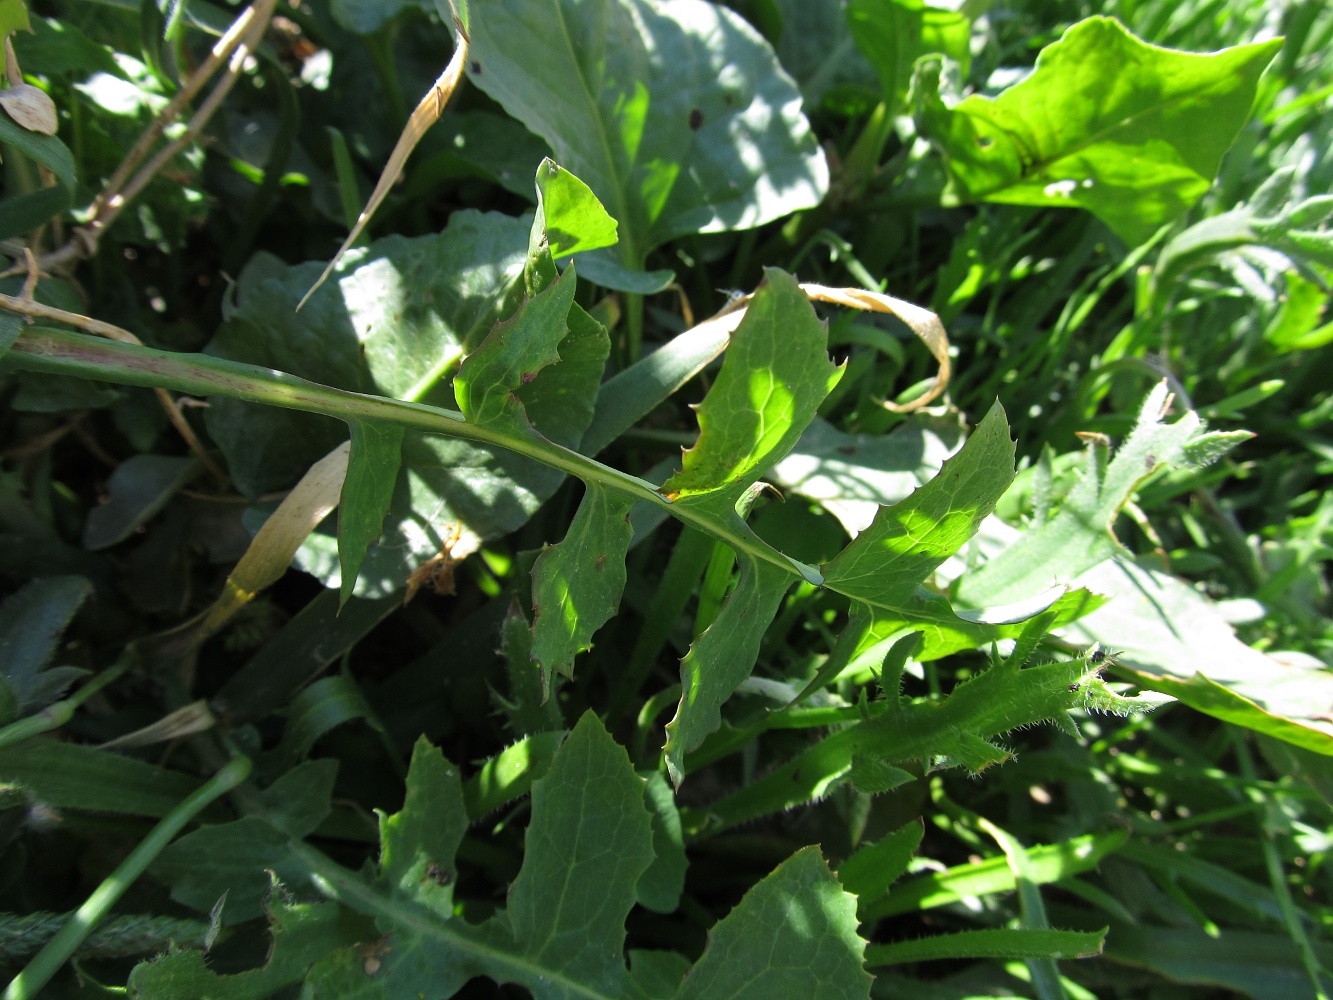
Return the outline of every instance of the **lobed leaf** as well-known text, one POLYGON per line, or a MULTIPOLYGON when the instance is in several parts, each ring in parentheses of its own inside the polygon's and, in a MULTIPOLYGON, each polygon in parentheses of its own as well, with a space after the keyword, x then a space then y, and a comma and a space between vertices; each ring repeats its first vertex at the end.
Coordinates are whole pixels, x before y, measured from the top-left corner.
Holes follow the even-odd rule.
POLYGON ((541 369, 560 361, 557 347, 568 331, 566 320, 573 302, 576 277, 572 269, 553 281, 547 288, 525 301, 514 316, 496 326, 476 350, 464 359, 453 382, 459 409, 470 423, 520 436, 531 432, 526 413, 515 393, 519 387, 534 380, 541 369))
POLYGON ((700 431, 696 444, 684 453, 682 469, 663 484, 662 493, 677 503, 725 489, 733 504, 744 490, 791 450, 814 416, 819 405, 839 380, 844 369, 831 363, 827 355, 827 331, 793 277, 775 269, 766 269, 764 282, 757 290, 728 347, 720 373, 703 402, 697 408, 700 431))
POLYGON ((961 581, 960 597, 971 605, 988 605, 1016 601, 1069 581, 1117 553, 1120 547, 1111 530, 1115 519, 1141 483, 1163 467, 1189 467, 1199 461, 1212 461, 1227 447, 1237 443, 1234 437, 1220 439, 1205 433, 1200 417, 1191 410, 1169 425, 1162 422, 1169 396, 1163 381, 1145 399, 1132 432, 1108 464, 1108 448, 1093 441, 1088 448, 1085 471, 1057 513, 1038 527, 1023 532, 1015 542, 961 581))
POLYGON ((744 553, 739 557, 740 573, 738 582, 716 618, 695 641, 680 665, 682 694, 675 716, 666 728, 665 760, 673 782, 678 788, 685 777, 684 755, 721 726, 720 707, 750 674, 757 659, 760 643, 793 579, 788 572, 744 553))
POLYGON ((739 904, 710 930, 707 948, 685 979, 676 1000, 704 1000, 723 996, 740 1000, 765 1000, 772 997, 808 997, 812 1000, 847 1000, 868 996, 872 977, 861 968, 866 943, 857 933, 856 900, 842 889, 815 846, 801 849, 748 891, 739 904))
POLYGON ((616 613, 626 580, 625 557, 634 531, 628 516, 636 500, 593 483, 587 485, 585 495, 563 541, 543 549, 532 569, 534 622, 531 656, 540 665, 545 683, 546 671, 554 670, 571 677, 575 655, 590 648, 593 634, 616 613))
POLYGON ((89 580, 75 576, 56 576, 31 581, 0 604, 0 685, 4 702, 0 725, 4 725, 56 701, 72 681, 86 672, 70 666, 50 666, 60 637, 80 607, 93 591, 89 580))

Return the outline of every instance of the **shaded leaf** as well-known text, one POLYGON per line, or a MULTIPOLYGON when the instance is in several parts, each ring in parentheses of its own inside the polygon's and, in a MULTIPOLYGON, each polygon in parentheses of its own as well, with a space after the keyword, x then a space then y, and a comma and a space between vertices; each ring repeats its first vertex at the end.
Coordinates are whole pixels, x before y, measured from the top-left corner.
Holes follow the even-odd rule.
POLYGON ((184 997, 221 998, 228 1000, 264 1000, 285 987, 301 982, 312 963, 329 952, 352 943, 365 934, 365 920, 333 903, 289 904, 277 896, 268 909, 273 946, 263 967, 228 975, 218 975, 209 968, 204 953, 198 950, 174 950, 150 962, 140 964, 132 971, 129 982, 129 993, 140 1000, 179 1000, 184 997))
POLYGON ((84 525, 83 545, 93 551, 110 547, 126 539, 165 507, 172 497, 193 478, 200 468, 194 458, 144 454, 129 457, 116 468, 107 483, 108 497, 106 502, 90 510, 84 525))
POLYGON ((0 240, 25 234, 64 212, 72 204, 76 180, 73 154, 57 136, 37 133, 18 125, 5 114, 0 113, 0 142, 10 149, 27 157, 48 170, 53 183, 24 194, 10 194, 0 204, 0 240))
POLYGON ((775 996, 808 997, 812 1000, 847 1000, 868 996, 872 977, 860 967, 866 942, 858 935, 855 900, 842 889, 815 847, 804 847, 748 891, 739 904, 710 930, 707 949, 685 979, 677 1000, 725 996, 742 1000, 765 1000, 775 996))
POLYGON ((71 667, 49 667, 62 634, 80 607, 92 592, 92 586, 84 577, 59 576, 32 580, 0 604, 0 669, 8 695, 12 696, 12 717, 3 719, 4 724, 43 708, 60 697, 66 687, 86 671, 71 667))
POLYGON ((895 881, 906 872, 924 833, 924 825, 920 821, 908 823, 881 838, 878 842, 861 847, 838 867, 838 877, 847 891, 861 898, 863 903, 883 895, 895 881))
POLYGON ((54 809, 74 809, 158 818, 166 815, 200 786, 199 780, 181 772, 155 766, 112 752, 46 738, 37 738, 0 749, 0 782, 19 785, 34 799, 54 809))
POLYGON ((626 578, 625 557, 633 533, 628 514, 636 499, 590 483, 564 539, 558 545, 545 547, 532 568, 534 621, 531 655, 544 672, 551 669, 571 677, 575 655, 590 648, 593 634, 617 612, 626 578))
POLYGON ((719 615, 695 641, 680 665, 682 695, 675 716, 666 727, 665 759, 673 782, 678 788, 685 777, 684 756, 721 726, 721 706, 751 673, 764 635, 793 579, 788 572, 745 553, 739 557, 740 580, 723 605, 719 615))
POLYGON ((748 228, 817 203, 827 187, 827 166, 799 106, 797 92, 762 38, 737 14, 701 0, 680 0, 664 7, 639 0, 545 0, 537 6, 518 0, 488 0, 471 4, 469 78, 551 146, 558 162, 584 180, 620 223, 619 262, 639 270, 649 249, 684 233, 748 228))
MULTIPOLYGON (((672 789, 660 771, 653 771, 646 776, 645 799, 652 820, 654 861, 640 878, 636 888, 636 897, 639 904, 658 913, 672 913, 677 909, 684 886, 687 863, 682 828, 672 789)), ((634 976, 634 963, 632 958, 631 971, 634 976)))
POLYGON ((353 420, 349 422, 351 436, 351 450, 341 493, 338 531, 339 553, 342 577, 340 604, 345 604, 351 595, 368 547, 380 536, 401 462, 404 431, 402 425, 383 421, 353 420))
POLYGON ((931 53, 945 55, 961 65, 963 77, 967 75, 970 62, 971 23, 966 15, 958 11, 928 5, 920 0, 850 0, 847 6, 847 22, 856 45, 874 68, 879 77, 884 99, 895 112, 906 100, 916 58, 931 53))

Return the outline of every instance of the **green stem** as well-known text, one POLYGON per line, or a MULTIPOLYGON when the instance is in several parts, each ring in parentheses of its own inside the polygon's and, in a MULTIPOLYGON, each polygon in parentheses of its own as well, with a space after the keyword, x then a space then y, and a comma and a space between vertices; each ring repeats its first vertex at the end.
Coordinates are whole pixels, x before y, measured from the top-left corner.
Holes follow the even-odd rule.
POLYGON ((95 693, 118 678, 128 670, 132 662, 128 656, 118 663, 97 675, 68 698, 49 705, 42 711, 0 729, 0 749, 22 742, 33 736, 59 728, 69 721, 78 707, 95 693))
POLYGON ((534 431, 519 435, 469 423, 457 412, 413 402, 362 394, 321 385, 278 371, 202 355, 173 353, 42 327, 26 327, 3 360, 4 366, 156 388, 161 387, 203 396, 216 395, 326 415, 345 421, 355 418, 391 421, 422 431, 470 440, 511 451, 582 480, 651 503, 744 553, 817 585, 823 584, 822 574, 770 547, 750 531, 739 515, 724 520, 667 499, 650 483, 551 442, 534 431))
POLYGON ((4 994, 3 1000, 32 1000, 72 955, 97 924, 148 866, 195 816, 219 797, 241 784, 250 774, 251 762, 247 757, 237 757, 227 764, 158 823, 115 870, 97 888, 71 918, 12 981, 4 994))

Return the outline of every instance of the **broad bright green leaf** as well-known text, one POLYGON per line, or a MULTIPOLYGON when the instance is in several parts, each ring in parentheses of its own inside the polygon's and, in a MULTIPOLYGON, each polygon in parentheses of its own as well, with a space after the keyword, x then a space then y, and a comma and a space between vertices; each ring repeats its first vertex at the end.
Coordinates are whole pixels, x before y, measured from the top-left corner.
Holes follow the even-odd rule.
POLYGON ((640 269, 647 251, 681 234, 749 228, 818 203, 828 186, 825 159, 799 107, 799 94, 765 42, 737 13, 702 0, 678 0, 666 5, 627 0, 473 0, 470 12, 469 78, 551 146, 559 163, 586 182, 620 224, 619 262, 640 269))
POLYGON ((536 182, 539 211, 544 221, 545 234, 551 254, 558 259, 572 254, 612 246, 617 240, 617 222, 611 218, 590 188, 572 173, 547 158, 538 166, 536 182))
MULTIPOLYGON (((970 540, 1013 479, 1014 447, 1003 410, 996 404, 957 453, 945 461, 936 477, 898 503, 881 508, 870 525, 823 569, 826 585, 852 598, 854 610, 861 609, 864 614, 853 616, 852 626, 865 630, 850 654, 861 657, 908 626, 923 632, 924 646, 917 658, 931 659, 1005 635, 1013 631, 964 620, 955 613, 946 598, 922 588, 922 583, 948 558, 970 540)), ((1060 607, 1071 617, 1082 609, 1081 600, 1068 594, 1060 607)))
POLYGON ((1103 220, 1126 242, 1135 246, 1190 207, 1211 184, 1223 156, 1248 118, 1260 75, 1282 45, 1281 39, 1230 48, 1211 54, 1185 53, 1139 41, 1114 19, 1095 17, 1077 23, 1039 54, 1034 73, 993 99, 974 94, 950 109, 938 93, 939 64, 923 66, 917 77, 919 126, 945 157, 954 190, 959 200, 1085 208, 1103 220))
POLYGON ((0 0, 0 39, 18 30, 31 31, 28 13, 24 0, 0 0))
POLYGON ((959 63, 965 77, 970 63, 971 24, 967 16, 958 11, 928 5, 920 0, 850 0, 847 7, 847 22, 855 42, 879 75, 885 100, 894 111, 900 108, 907 97, 915 59, 930 53, 940 53, 959 63))
POLYGON ((590 648, 593 634, 617 612, 626 579, 625 556, 634 531, 628 516, 635 498, 609 491, 595 483, 587 486, 584 498, 564 539, 556 546, 544 548, 532 569, 534 622, 531 654, 543 671, 554 670, 571 677, 575 655, 590 648))
POLYGON ((856 899, 844 891, 829 869, 815 846, 800 850, 747 892, 739 904, 710 930, 707 947, 677 993, 677 1000, 709 1000, 722 996, 738 1000, 767 1000, 778 997, 843 1000, 869 996, 872 977, 861 968, 866 942, 857 934, 856 899))
POLYGON ((662 486, 662 492, 676 502, 725 489, 735 497, 790 451, 812 419, 820 404, 839 380, 844 370, 827 359, 827 331, 794 278, 776 269, 766 269, 765 280, 750 303, 745 317, 733 334, 716 381, 697 410, 700 433, 696 444, 684 453, 682 469, 662 486))
POLYGON ((339 555, 342 571, 340 606, 350 598, 368 547, 380 536, 393 494, 393 489, 401 463, 404 432, 402 425, 383 421, 353 420, 349 422, 351 434, 351 446, 347 470, 341 493, 338 526, 339 555))
POLYGON ((761 641, 793 579, 788 572, 743 552, 739 558, 741 577, 713 623, 697 638, 680 664, 682 695, 675 717, 667 726, 666 761, 673 783, 678 786, 684 779, 684 756, 721 726, 721 706, 748 676, 755 664, 761 641))
POLYGON ((534 297, 527 299, 514 316, 496 326, 476 350, 465 358, 454 380, 454 389, 460 410, 469 422, 522 436, 530 432, 526 411, 514 393, 519 387, 534 380, 541 369, 560 361, 557 346, 567 333, 566 319, 573 301, 576 278, 572 268, 534 297))
POLYGON ((970 539, 1013 479, 1014 447, 1002 407, 996 404, 978 426, 959 453, 945 462, 939 473, 924 486, 899 503, 881 509, 870 526, 823 568, 828 585, 872 607, 894 607, 910 602, 920 582, 970 539))
POLYGON ((868 527, 881 506, 898 503, 937 474, 944 461, 961 446, 963 436, 957 421, 917 416, 883 435, 846 434, 820 418, 813 420, 791 452, 771 470, 770 479, 786 493, 795 493, 816 501, 839 521, 852 537, 868 527))

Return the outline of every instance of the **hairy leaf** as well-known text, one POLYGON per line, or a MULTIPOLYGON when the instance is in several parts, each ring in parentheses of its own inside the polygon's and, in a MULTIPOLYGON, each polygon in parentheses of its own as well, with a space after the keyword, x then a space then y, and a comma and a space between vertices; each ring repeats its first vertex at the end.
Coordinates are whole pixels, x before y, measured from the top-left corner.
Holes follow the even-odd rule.
POLYGON ((1116 517, 1141 483, 1163 467, 1192 467, 1198 459, 1209 460, 1236 442, 1234 438, 1218 441, 1206 434, 1199 416, 1191 410, 1170 424, 1162 423, 1168 401, 1167 385, 1163 381, 1145 398, 1134 429, 1108 464, 1108 448, 1095 442, 1089 444, 1085 471, 1056 514, 1037 527, 1022 533, 1016 542, 961 581, 960 594, 964 602, 977 606, 1001 604, 1016 601, 1069 581, 1116 553, 1121 548, 1111 530, 1116 517))
POLYGON ((1150 710, 1162 702, 1156 698, 1131 699, 1117 696, 1099 678, 1099 669, 1081 658, 1069 661, 1021 669, 1001 664, 958 686, 944 702, 905 704, 891 691, 889 703, 873 707, 871 717, 828 736, 792 760, 722 800, 684 814, 685 829, 692 835, 713 834, 736 824, 820 798, 851 774, 856 757, 876 758, 887 763, 918 761, 930 766, 965 766, 976 772, 1009 756, 1006 751, 987 741, 1016 729, 1061 717, 1070 709, 1081 708, 1118 714, 1150 710))

